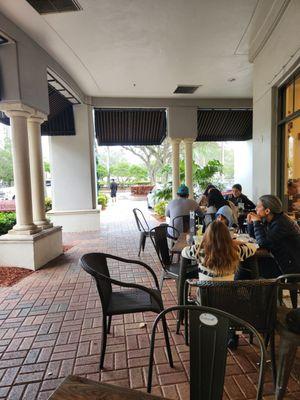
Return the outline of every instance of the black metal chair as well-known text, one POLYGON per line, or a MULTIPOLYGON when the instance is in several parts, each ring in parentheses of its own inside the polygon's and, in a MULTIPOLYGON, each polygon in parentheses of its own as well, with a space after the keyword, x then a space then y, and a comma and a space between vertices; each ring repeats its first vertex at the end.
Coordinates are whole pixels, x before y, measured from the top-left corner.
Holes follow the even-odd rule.
POLYGON ((300 274, 289 274, 287 275, 283 275, 277 278, 278 289, 279 293, 279 298, 281 306, 278 308, 277 315, 276 330, 280 337, 278 365, 278 370, 277 372, 275 396, 276 400, 281 400, 284 398, 288 382, 298 347, 300 346, 300 326, 298 326, 298 333, 292 331, 289 326, 287 320, 287 315, 295 308, 292 300, 292 308, 286 307, 288 306, 282 302, 282 290, 289 290, 291 294, 293 291, 297 294, 300 288, 300 274))
MULTIPOLYGON (((110 331, 111 320, 113 315, 151 311, 159 314, 164 309, 161 294, 158 285, 158 280, 153 270, 146 264, 140 261, 126 259, 108 254, 102 253, 88 253, 81 257, 80 262, 83 269, 93 277, 96 283, 101 302, 103 315, 102 324, 102 340, 100 360, 100 369, 103 368, 107 339, 107 335, 110 331), (123 263, 136 264, 146 269, 152 275, 156 289, 149 288, 138 284, 123 282, 111 278, 107 261, 112 260, 123 263), (128 290, 112 291, 112 285, 116 285, 122 288, 129 288, 128 290)), ((173 363, 166 323, 164 317, 162 321, 167 350, 170 366, 173 367, 173 363)))
POLYGON ((177 306, 166 309, 158 315, 154 323, 151 337, 149 363, 148 376, 147 391, 151 393, 153 364, 153 358, 155 342, 155 337, 157 325, 161 318, 165 318, 167 313, 175 311, 183 311, 189 313, 190 371, 190 400, 221 400, 223 396, 223 390, 227 356, 227 345, 230 328, 233 325, 245 326, 257 339, 260 347, 260 365, 256 399, 261 400, 263 393, 264 373, 266 361, 266 352, 263 340, 255 328, 245 321, 225 312, 211 308, 199 306, 177 306))
POLYGON ((190 231, 190 215, 179 215, 181 216, 176 216, 172 221, 172 226, 180 232, 187 233, 190 231))
MULTIPOLYGON (((202 306, 212 307, 229 313, 248 322, 259 332, 264 336, 266 348, 270 340, 270 353, 273 371, 274 384, 276 369, 275 363, 274 340, 276 319, 277 301, 277 284, 275 279, 269 280, 251 280, 229 281, 187 281, 186 285, 196 286, 199 289, 196 303, 202 306)), ((244 330, 242 326, 233 326, 232 329, 237 330, 244 330)), ((187 339, 187 327, 185 327, 185 334, 187 339)), ((251 342, 252 337, 250 333, 251 342)))
POLYGON ((142 249, 144 251, 146 240, 146 238, 150 236, 150 228, 147 222, 143 213, 140 209, 134 207, 133 211, 138 230, 139 230, 140 234, 139 249, 138 255, 139 257, 142 249))
MULTIPOLYGON (((169 239, 173 240, 179 237, 179 232, 173 227, 166 224, 162 224, 156 227, 155 227, 150 230, 150 237, 152 241, 160 262, 162 266, 162 272, 160 280, 160 290, 162 290, 163 282, 166 279, 174 279, 179 280, 180 262, 174 263, 170 250, 168 240, 169 239)), ((198 267, 194 265, 186 268, 186 275, 185 279, 192 278, 197 276, 198 267)))

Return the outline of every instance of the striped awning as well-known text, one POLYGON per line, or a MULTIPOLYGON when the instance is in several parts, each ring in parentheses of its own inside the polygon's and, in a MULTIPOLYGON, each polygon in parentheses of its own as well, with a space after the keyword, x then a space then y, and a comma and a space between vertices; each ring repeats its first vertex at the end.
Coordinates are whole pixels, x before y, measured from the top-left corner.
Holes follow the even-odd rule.
POLYGON ((50 113, 48 116, 48 120, 44 122, 41 126, 41 132, 43 136, 64 136, 75 135, 75 127, 73 109, 72 103, 67 99, 58 91, 49 84, 48 85, 49 103, 50 113))
POLYGON ((252 109, 198 109, 198 119, 197 123, 198 127, 198 133, 196 141, 242 141, 252 139, 252 109))
MULTIPOLYGON (((75 129, 73 109, 72 103, 63 96, 58 91, 48 84, 49 103, 50 111, 48 116, 48 120, 44 122, 41 126, 41 134, 44 136, 58 136, 75 135, 75 129)), ((10 126, 10 119, 4 114, 6 113, 0 111, 0 122, 10 126)))
POLYGON ((99 146, 124 145, 158 145, 162 143, 166 136, 166 113, 165 109, 95 109, 95 129, 97 141, 99 146))

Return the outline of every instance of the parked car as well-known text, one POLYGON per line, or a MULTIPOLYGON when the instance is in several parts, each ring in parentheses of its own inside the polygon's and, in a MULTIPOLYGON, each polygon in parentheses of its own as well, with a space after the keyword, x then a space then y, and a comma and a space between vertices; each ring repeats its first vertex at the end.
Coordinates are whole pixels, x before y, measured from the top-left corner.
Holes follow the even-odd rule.
POLYGON ((14 200, 15 198, 15 188, 13 187, 4 187, 0 188, 0 199, 3 200, 14 200))
POLYGON ((158 202, 155 195, 157 190, 159 190, 163 187, 162 186, 161 184, 158 184, 153 187, 153 188, 147 195, 147 205, 149 209, 155 208, 154 207, 157 202, 158 202))

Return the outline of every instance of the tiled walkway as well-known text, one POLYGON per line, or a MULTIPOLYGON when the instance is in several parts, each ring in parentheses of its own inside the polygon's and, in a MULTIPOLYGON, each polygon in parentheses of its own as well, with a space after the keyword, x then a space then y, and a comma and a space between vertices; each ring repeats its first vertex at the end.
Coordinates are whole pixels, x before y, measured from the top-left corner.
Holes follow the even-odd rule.
MULTIPOLYGON (((0 399, 46 399, 67 375, 74 374, 85 376, 94 380, 112 383, 145 391, 149 346, 149 334, 154 316, 152 313, 131 315, 112 319, 112 332, 109 336, 104 370, 100 373, 98 369, 100 345, 101 315, 99 299, 94 283, 78 264, 79 257, 86 252, 102 251, 130 258, 137 258, 138 244, 138 235, 131 210, 135 206, 140 207, 147 213, 144 201, 129 202, 125 197, 101 214, 101 232, 90 232, 83 234, 64 234, 64 244, 73 244, 72 248, 65 254, 45 268, 31 275, 13 287, 0 291, 0 399), (146 322, 145 328, 140 326, 141 322, 146 322)), ((173 371, 168 365, 162 338, 158 334, 153 393, 170 398, 183 400, 189 398, 188 369, 189 352, 183 341, 183 336, 174 334, 175 320, 171 318, 169 322, 175 367, 173 371)), ((229 354, 224 399, 255 399, 255 385, 257 378, 257 356, 255 350, 244 341, 237 352, 229 354)), ((113 274, 122 279, 128 279, 145 284, 149 283, 149 277, 143 273, 139 274, 130 267, 120 270, 117 264, 113 265, 113 274)), ((165 307, 175 305, 175 283, 167 280, 163 290, 163 296, 165 307)), ((160 265, 149 242, 141 258, 158 272, 160 265)), ((286 399, 300 399, 300 385, 291 378, 286 399)), ((270 372, 268 368, 265 387, 265 399, 274 399, 270 372)), ((158 223, 152 218, 152 224, 158 223)))

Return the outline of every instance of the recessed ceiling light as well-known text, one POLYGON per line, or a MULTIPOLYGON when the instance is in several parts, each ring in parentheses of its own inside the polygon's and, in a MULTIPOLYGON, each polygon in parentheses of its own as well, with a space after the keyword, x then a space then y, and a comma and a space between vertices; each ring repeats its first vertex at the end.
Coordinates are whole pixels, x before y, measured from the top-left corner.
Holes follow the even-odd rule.
POLYGON ((236 81, 236 78, 230 78, 229 77, 228 82, 232 82, 236 81))

